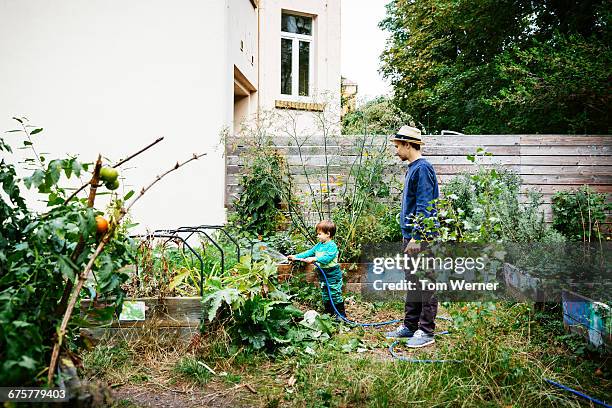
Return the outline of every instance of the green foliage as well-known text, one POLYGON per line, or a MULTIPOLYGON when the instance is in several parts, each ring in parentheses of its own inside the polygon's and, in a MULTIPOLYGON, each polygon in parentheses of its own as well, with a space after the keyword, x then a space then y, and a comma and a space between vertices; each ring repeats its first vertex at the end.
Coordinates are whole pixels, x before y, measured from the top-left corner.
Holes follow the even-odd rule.
POLYGON ((235 319, 236 321, 235 332, 238 338, 256 350, 264 348, 267 345, 271 350, 277 346, 285 344, 297 339, 290 329, 292 325, 295 326, 298 318, 302 317, 302 312, 281 297, 274 296, 269 298, 258 295, 244 303, 243 307, 239 308, 236 313, 235 319))
POLYGON ((608 107, 610 95, 609 66, 612 61, 609 26, 611 13, 607 2, 600 0, 572 3, 488 0, 484 1, 417 0, 390 2, 387 7, 387 16, 379 25, 392 34, 387 48, 381 56, 383 74, 390 79, 394 88, 395 102, 400 109, 407 112, 431 134, 447 129, 476 134, 533 133, 609 133, 608 107))
POLYGON ((174 368, 175 372, 189 379, 199 385, 205 385, 212 378, 212 374, 199 360, 191 356, 187 356, 180 359, 176 364, 174 368))
POLYGON ((502 85, 498 92, 489 98, 483 97, 483 103, 489 104, 500 113, 499 119, 511 132, 548 133, 610 133, 608 113, 604 107, 609 105, 610 95, 609 67, 612 60, 609 44, 604 44, 594 36, 586 37, 576 34, 565 35, 555 34, 549 42, 536 39, 526 48, 515 46, 495 58, 493 62, 497 74, 502 85))
POLYGON ((565 236, 568 240, 577 241, 583 241, 600 240, 605 238, 600 225, 605 222, 607 212, 612 211, 612 203, 606 203, 606 194, 594 192, 587 184, 575 191, 564 191, 556 192, 552 199, 553 205, 553 227, 565 236))
POLYGON ((307 273, 303 270, 292 274, 292 278, 280 284, 278 288, 289 295, 290 298, 293 299, 301 304, 314 308, 319 307, 321 303, 321 291, 318 286, 309 284, 304 284, 307 280, 307 273))
POLYGON ((356 143, 360 149, 358 157, 351 167, 350 171, 340 196, 341 200, 333 212, 332 218, 337 226, 337 233, 334 239, 339 246, 340 260, 344 262, 357 261, 361 253, 361 248, 364 243, 373 242, 384 242, 395 241, 401 238, 401 233, 397 219, 400 204, 398 197, 391 194, 392 189, 391 180, 386 178, 385 174, 390 166, 387 161, 388 155, 385 144, 377 147, 368 142, 368 136, 358 137, 356 143))
POLYGON ((267 237, 260 237, 263 239, 249 240, 243 237, 239 242, 244 249, 245 253, 249 253, 254 261, 260 261, 270 259, 276 262, 286 262, 286 255, 299 253, 312 246, 311 242, 307 242, 301 232, 295 230, 291 225, 287 231, 279 231, 267 237))
POLYGON ((479 148, 474 155, 468 155, 467 159, 475 164, 476 168, 474 172, 455 176, 442 189, 442 197, 436 201, 437 217, 426 219, 420 217, 416 220, 427 234, 433 235, 430 239, 445 241, 482 242, 504 241, 509 242, 563 242, 563 237, 546 226, 541 206, 541 193, 530 192, 526 203, 519 203, 520 176, 512 171, 498 167, 488 168, 477 164, 478 158, 492 155, 479 148))
POLYGON ((83 364, 87 372, 94 375, 102 373, 112 368, 119 368, 130 364, 130 360, 135 357, 129 350, 125 341, 121 341, 116 344, 99 344, 88 353, 85 354, 83 364))
MULTIPOLYGON (((456 303, 444 305, 444 314, 449 313, 456 319, 449 335, 436 337, 436 347, 415 351, 398 344, 394 350, 406 357, 461 360, 461 363, 430 364, 412 364, 401 361, 381 361, 380 349, 373 353, 364 350, 376 345, 382 349, 387 348, 391 341, 381 341, 379 337, 355 330, 339 335, 316 350, 316 354, 304 363, 304 357, 276 362, 258 377, 266 384, 266 398, 269 402, 278 400, 290 406, 406 407, 416 405, 414 401, 426 401, 426 405, 445 407, 510 407, 579 407, 582 402, 569 393, 562 392, 543 381, 542 377, 550 378, 604 400, 609 392, 609 376, 605 359, 595 362, 576 357, 553 335, 534 318, 533 310, 527 304, 499 303, 456 303), (279 386, 272 380, 265 380, 287 366, 295 367, 292 373, 296 380, 294 387, 279 386), (595 374, 598 366, 600 375, 595 374)), ((441 330, 447 329, 449 323, 439 321, 441 330)))
POLYGON ((206 324, 202 325, 205 331, 213 328, 215 322, 222 324, 233 340, 246 344, 252 350, 274 351, 280 347, 301 346, 327 339, 334 330, 328 317, 322 317, 313 311, 306 315, 293 305, 290 296, 277 288, 276 275, 276 265, 270 261, 254 262, 246 255, 227 276, 220 277, 216 280, 209 280, 202 300, 204 309, 206 324))
MULTIPOLYGON (((15 118, 23 128, 12 132, 25 134, 24 148, 31 149, 34 157, 25 159, 25 163, 33 174, 21 180, 17 177, 15 167, 3 158, 0 162, 0 181, 2 188, 0 195, 0 298, 0 383, 6 385, 22 385, 35 383, 43 372, 42 368, 48 364, 49 353, 65 307, 61 302, 66 286, 84 269, 98 242, 95 218, 100 212, 88 207, 85 200, 75 199, 65 202, 67 195, 61 184, 65 178, 82 175, 89 167, 74 157, 65 159, 49 160, 35 151, 31 136, 42 132, 41 128, 32 129, 25 118, 15 118), (36 189, 47 205, 46 212, 39 214, 29 208, 20 191, 21 181, 29 188, 36 189), (81 239, 84 245, 81 254, 75 257, 75 249, 81 239)), ((94 265, 96 284, 92 288, 99 300, 111 306, 99 312, 100 317, 107 317, 120 307, 123 294, 120 285, 128 276, 116 271, 131 261, 132 241, 118 228, 114 236, 94 265)), ((11 158, 12 148, 0 137, 0 149, 4 157, 11 158)), ((72 347, 76 325, 74 321, 69 326, 67 347, 72 347)), ((121 200, 115 199, 113 209, 121 205, 121 200)))
POLYGON ((401 110, 387 97, 381 96, 365 103, 355 111, 347 113, 342 119, 342 134, 351 135, 365 135, 369 134, 380 135, 386 135, 395 133, 401 126, 412 122, 412 117, 405 112, 401 110))
POLYGON ((350 207, 344 206, 340 206, 334 211, 333 219, 337 226, 338 233, 335 239, 340 248, 340 262, 354 262, 358 261, 361 254, 362 246, 368 243, 395 242, 401 240, 401 232, 397 218, 400 209, 398 203, 388 205, 383 203, 373 201, 368 204, 366 209, 356 217, 351 213, 350 207))
MULTIPOLYGON (((196 254, 192 253, 180 240, 171 240, 164 238, 160 241, 149 239, 141 241, 138 247, 135 264, 136 268, 130 279, 123 287, 131 297, 197 296, 200 292, 201 268, 204 272, 203 280, 222 275, 221 254, 218 248, 202 235, 200 245, 191 245, 196 254)), ((208 233, 224 251, 224 263, 227 271, 237 263, 237 255, 235 245, 223 235, 215 233, 208 233)))
POLYGON ((257 146, 247 157, 245 169, 245 173, 242 177, 240 183, 242 190, 240 196, 234 203, 234 212, 229 221, 243 232, 258 235, 268 235, 274 233, 282 223, 284 219, 281 209, 281 204, 287 189, 287 178, 284 157, 269 146, 257 146))

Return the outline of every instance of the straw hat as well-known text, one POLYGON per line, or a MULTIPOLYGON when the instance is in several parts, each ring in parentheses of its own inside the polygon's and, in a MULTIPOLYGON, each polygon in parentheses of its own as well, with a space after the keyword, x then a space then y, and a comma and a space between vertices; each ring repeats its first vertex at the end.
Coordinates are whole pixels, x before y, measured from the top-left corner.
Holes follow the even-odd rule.
POLYGON ((403 125, 399 130, 394 136, 392 136, 390 140, 404 141, 417 144, 424 145, 422 138, 420 129, 406 125, 403 125))

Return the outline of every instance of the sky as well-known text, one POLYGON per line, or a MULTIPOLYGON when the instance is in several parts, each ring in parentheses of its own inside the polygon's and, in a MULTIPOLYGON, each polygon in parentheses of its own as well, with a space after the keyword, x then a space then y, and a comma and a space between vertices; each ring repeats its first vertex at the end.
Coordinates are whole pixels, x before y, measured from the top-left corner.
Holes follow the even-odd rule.
POLYGON ((341 0, 341 11, 342 15, 341 26, 341 71, 342 75, 358 84, 358 99, 362 100, 389 93, 391 88, 378 71, 380 65, 379 57, 384 48, 388 33, 378 28, 378 23, 384 18, 386 10, 385 6, 390 0, 341 0))

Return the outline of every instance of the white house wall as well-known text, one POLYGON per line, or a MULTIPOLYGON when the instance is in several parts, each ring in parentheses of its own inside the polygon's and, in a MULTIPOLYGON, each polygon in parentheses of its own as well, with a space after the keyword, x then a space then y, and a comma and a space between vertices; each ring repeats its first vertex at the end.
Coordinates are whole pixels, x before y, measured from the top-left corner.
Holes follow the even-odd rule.
MULTIPOLYGON (((238 70, 242 76, 241 81, 245 79, 252 88, 246 89, 249 95, 234 102, 233 114, 231 130, 239 129, 242 120, 249 119, 251 114, 257 111, 257 94, 254 90, 258 89, 258 44, 257 40, 258 34, 258 12, 251 0, 229 0, 227 4, 229 21, 228 28, 228 39, 227 46, 229 58, 230 79, 234 82, 234 68, 238 70)), ((241 82, 239 86, 245 89, 247 85, 241 82)))
MULTIPOLYGON (((131 162, 120 171, 127 179, 119 191, 137 190, 156 175, 194 152, 208 152, 208 156, 167 177, 133 208, 133 218, 144 227, 158 228, 224 221, 224 163, 221 148, 214 150, 219 140, 219 131, 231 122, 233 111, 233 83, 228 54, 228 6, 226 1, 183 0, 176 2, 152 0, 111 1, 107 0, 0 0, 0 131, 15 128, 11 117, 24 115, 45 129, 36 140, 39 150, 56 157, 69 153, 79 154, 82 160, 93 161, 99 151, 114 161, 139 149, 161 135, 166 138, 162 143, 131 162)), ((245 45, 253 48, 253 38, 248 38, 245 45)), ((5 134, 10 140, 15 134, 5 134)))
POLYGON ((250 0, 228 0, 229 20, 229 40, 227 44, 229 51, 230 61, 238 68, 251 84, 257 88, 257 12, 250 0), (243 46, 241 51, 241 40, 243 46))

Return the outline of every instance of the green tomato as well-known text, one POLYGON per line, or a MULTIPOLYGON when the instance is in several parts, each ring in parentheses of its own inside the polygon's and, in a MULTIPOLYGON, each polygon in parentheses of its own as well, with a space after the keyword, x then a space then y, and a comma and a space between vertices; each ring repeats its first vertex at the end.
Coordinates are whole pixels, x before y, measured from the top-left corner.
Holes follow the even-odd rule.
POLYGON ((112 183, 117 180, 117 179, 119 175, 118 171, 114 168, 110 167, 103 167, 100 171, 100 178, 106 183, 112 183))
POLYGON ((108 182, 105 185, 106 188, 110 190, 116 190, 120 185, 120 184, 119 180, 115 178, 114 181, 108 182))

